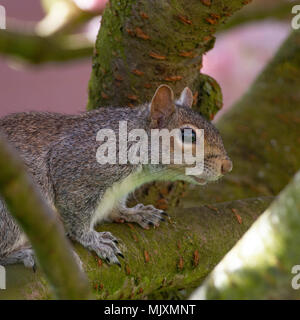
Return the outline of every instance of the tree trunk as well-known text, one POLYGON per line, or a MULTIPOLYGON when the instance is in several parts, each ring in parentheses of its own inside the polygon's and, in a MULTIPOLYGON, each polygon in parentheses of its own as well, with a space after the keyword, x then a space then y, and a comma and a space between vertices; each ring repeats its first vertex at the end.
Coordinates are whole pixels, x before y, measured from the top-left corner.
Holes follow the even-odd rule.
POLYGON ((105 10, 101 23, 101 28, 97 38, 93 61, 93 68, 89 88, 89 96, 88 109, 94 109, 100 106, 136 106, 151 100, 155 90, 161 83, 169 83, 177 96, 185 86, 189 86, 198 95, 197 99, 204 114, 211 117, 221 108, 220 94, 218 85, 210 78, 199 74, 202 64, 202 55, 213 47, 215 39, 213 35, 220 26, 227 18, 249 1, 239 0, 174 0, 170 1, 146 0, 139 1, 131 0, 112 0, 105 10), (209 99, 218 103, 211 103, 209 109, 203 100, 209 99), (202 96, 206 89, 206 97, 202 96), (204 86, 205 90, 198 90, 204 86))
POLYGON ((299 289, 300 255, 299 247, 300 241, 300 171, 288 186, 284 189, 280 195, 236 245, 217 266, 204 283, 192 296, 192 299, 300 299, 300 293, 299 289))

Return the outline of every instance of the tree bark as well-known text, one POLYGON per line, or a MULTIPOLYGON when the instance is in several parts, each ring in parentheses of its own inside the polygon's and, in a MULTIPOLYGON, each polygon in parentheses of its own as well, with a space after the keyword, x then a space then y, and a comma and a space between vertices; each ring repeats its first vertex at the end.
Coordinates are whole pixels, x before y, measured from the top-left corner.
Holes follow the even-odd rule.
MULTIPOLYGON (((177 289, 186 289, 189 294, 192 287, 196 288, 210 271, 233 246, 259 215, 271 202, 272 198, 257 198, 195 208, 177 209, 170 214, 170 220, 154 230, 144 230, 136 225, 126 224, 107 224, 99 226, 98 231, 109 231, 120 239, 119 246, 125 256, 121 269, 117 266, 110 266, 103 262, 92 253, 77 244, 74 245, 84 264, 84 267, 97 298, 106 299, 179 298, 188 297, 186 292, 179 293, 177 289)), ((8 266, 7 271, 7 290, 0 291, 0 299, 20 298, 25 299, 49 299, 49 289, 39 270, 35 273, 20 266, 8 266)))
POLYGON ((140 1, 128 0, 112 0, 105 10, 97 40, 94 54, 92 74, 89 86, 89 96, 88 109, 94 109, 100 106, 121 106, 128 105, 133 107, 151 100, 155 90, 161 83, 169 83, 177 96, 186 85, 194 90, 195 97, 204 115, 211 118, 222 106, 220 96, 220 89, 214 80, 199 74, 202 64, 202 55, 213 47, 215 39, 213 35, 220 26, 231 15, 249 1, 239 0, 212 0, 175 0, 171 1, 145 0, 140 1), (199 90, 205 86, 210 100, 215 102, 208 109, 202 98, 202 93, 206 90, 199 90))
MULTIPOLYGON (((65 237, 63 228, 58 222, 56 215, 46 204, 41 195, 36 189, 26 172, 25 168, 19 159, 16 152, 10 147, 4 138, 0 135, 0 194, 4 201, 9 211, 23 229, 31 243, 36 254, 40 265, 45 273, 47 279, 51 285, 52 291, 57 298, 64 299, 85 299, 91 297, 86 278, 80 269, 71 251, 70 245, 65 237)), ((18 278, 19 274, 14 276, 18 278)))
POLYGON ((204 283, 192 296, 192 299, 300 299, 299 282, 299 277, 294 278, 300 270, 300 253, 299 249, 300 237, 300 172, 298 172, 290 184, 283 190, 279 196, 236 245, 217 266, 204 283))

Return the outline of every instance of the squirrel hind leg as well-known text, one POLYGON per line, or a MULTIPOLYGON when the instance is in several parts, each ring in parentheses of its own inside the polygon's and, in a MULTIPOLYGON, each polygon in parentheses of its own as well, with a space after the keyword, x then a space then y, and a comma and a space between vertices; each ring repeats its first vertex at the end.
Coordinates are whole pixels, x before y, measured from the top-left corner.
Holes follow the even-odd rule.
POLYGON ((0 265, 5 265, 9 264, 22 263, 27 267, 35 267, 35 262, 34 253, 25 235, 15 221, 8 211, 4 203, 0 200, 0 259, 0 265))
POLYGON ((156 208, 152 205, 148 205, 138 204, 132 208, 128 208, 124 203, 119 207, 119 213, 118 217, 116 217, 115 221, 122 220, 126 222, 133 222, 139 224, 143 229, 148 229, 152 226, 158 227, 162 221, 165 221, 165 218, 161 215, 167 215, 164 211, 156 208))
POLYGON ((36 266, 36 261, 34 251, 30 248, 22 248, 8 254, 8 255, 0 259, 0 264, 5 265, 21 263, 23 263, 25 267, 30 268, 32 268, 35 272, 36 266))

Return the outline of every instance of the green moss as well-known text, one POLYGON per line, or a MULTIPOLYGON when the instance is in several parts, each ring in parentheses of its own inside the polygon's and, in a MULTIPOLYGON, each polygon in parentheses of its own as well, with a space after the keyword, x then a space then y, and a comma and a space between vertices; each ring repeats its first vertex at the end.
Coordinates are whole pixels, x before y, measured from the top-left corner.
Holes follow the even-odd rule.
POLYGON ((220 87, 218 83, 214 79, 207 75, 201 74, 197 80, 194 83, 192 88, 194 92, 198 92, 196 104, 193 108, 203 115, 207 120, 212 120, 217 112, 221 109, 223 105, 223 101, 222 92, 220 87))
MULTIPOLYGON (((185 294, 177 290, 187 289, 198 286, 220 259, 228 252, 261 212, 267 207, 272 199, 265 198, 263 199, 252 199, 220 204, 209 207, 198 207, 186 209, 173 209, 170 213, 170 220, 154 230, 144 230, 136 225, 120 224, 109 224, 101 225, 97 230, 112 232, 119 240, 119 246, 125 256, 125 260, 121 260, 122 267, 114 266, 109 266, 104 262, 100 265, 96 256, 76 243, 75 248, 84 263, 84 267, 97 298, 102 299, 139 299, 153 297, 169 297, 185 294), (240 225, 231 208, 236 209, 242 220, 240 225), (195 264, 195 250, 198 250, 199 264, 195 264), (149 256, 149 261, 145 257, 145 250, 149 256), (184 264, 179 266, 180 257, 184 264)), ((42 276, 39 272, 35 273, 31 270, 26 269, 22 266, 8 266, 9 277, 6 291, 0 291, 0 299, 16 297, 21 298, 49 298, 49 291, 42 276)))
POLYGON ((126 66, 126 58, 124 48, 126 41, 126 35, 123 24, 126 17, 130 15, 131 7, 131 1, 110 1, 110 3, 107 7, 102 18, 100 31, 97 38, 93 60, 93 67, 89 87, 90 97, 89 95, 88 110, 92 109, 101 105, 105 105, 111 94, 111 87, 115 86, 114 71, 112 67, 113 61, 115 59, 121 60, 126 66))

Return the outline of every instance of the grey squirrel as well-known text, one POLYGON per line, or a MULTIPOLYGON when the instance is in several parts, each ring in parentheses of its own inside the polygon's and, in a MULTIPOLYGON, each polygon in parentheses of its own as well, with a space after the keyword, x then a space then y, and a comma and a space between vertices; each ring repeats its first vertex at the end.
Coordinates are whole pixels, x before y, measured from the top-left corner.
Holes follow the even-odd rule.
MULTIPOLYGON (((120 219, 129 222, 135 222, 144 228, 159 225, 165 213, 151 205, 146 206, 139 204, 132 208, 126 206, 127 195, 143 184, 155 180, 173 181, 178 180, 185 180, 191 183, 200 184, 216 180, 232 169, 232 163, 225 150, 220 134, 214 126, 191 108, 194 96, 188 87, 183 90, 179 99, 175 101, 172 89, 166 85, 161 85, 156 91, 151 101, 135 109, 126 107, 107 107, 77 115, 67 115, 51 113, 28 112, 9 115, 0 120, 0 131, 17 150, 24 161, 30 174, 49 204, 54 207, 56 212, 63 223, 67 236, 83 245, 111 264, 120 264, 117 256, 123 256, 117 245, 117 240, 110 232, 96 232, 93 227, 98 223, 120 219), (165 128, 170 129, 187 127, 204 129, 204 172, 199 176, 186 176, 184 170, 188 165, 162 164, 98 164, 95 156, 100 143, 96 141, 97 132, 103 128, 110 128, 118 135, 119 120, 127 121, 128 130, 140 128, 148 132, 154 128, 160 129, 165 128)), ((0 264, 24 263, 26 267, 34 267, 35 263, 34 253, 24 234, 7 210, 4 202, 0 200, 0 264)))

